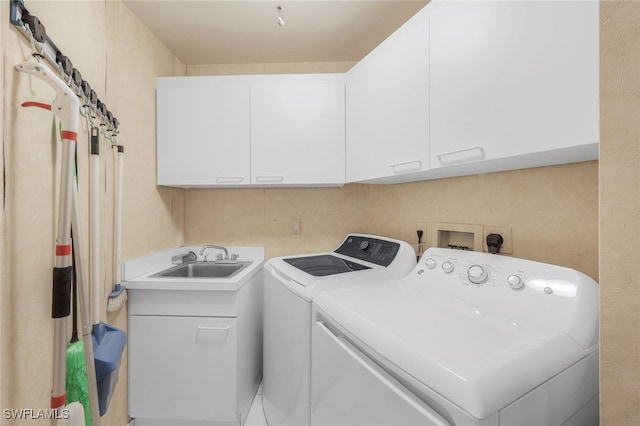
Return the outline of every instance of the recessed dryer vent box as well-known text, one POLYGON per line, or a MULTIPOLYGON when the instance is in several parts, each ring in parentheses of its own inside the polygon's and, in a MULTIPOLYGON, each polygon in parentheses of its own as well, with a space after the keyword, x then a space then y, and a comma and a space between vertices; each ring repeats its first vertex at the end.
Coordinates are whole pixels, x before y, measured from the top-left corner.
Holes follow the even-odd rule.
POLYGON ((439 223, 432 223, 430 226, 429 238, 429 246, 434 247, 463 249, 483 252, 483 244, 484 230, 483 225, 469 224, 439 223))

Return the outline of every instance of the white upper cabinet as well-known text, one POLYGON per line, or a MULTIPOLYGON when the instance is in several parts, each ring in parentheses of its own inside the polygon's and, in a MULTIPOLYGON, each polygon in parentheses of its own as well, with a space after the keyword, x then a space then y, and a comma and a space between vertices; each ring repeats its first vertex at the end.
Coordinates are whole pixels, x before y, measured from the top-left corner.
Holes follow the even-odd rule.
POLYGON ((313 74, 158 78, 157 144, 158 184, 187 187, 210 186, 338 186, 348 182, 395 183, 598 159, 599 132, 599 3, 595 1, 474 1, 433 0, 345 74, 313 74))
POLYGON ((365 181, 382 181, 409 173, 429 170, 429 7, 425 7, 357 64, 347 74, 347 116, 346 182, 365 181))
POLYGON ((599 3, 594 1, 481 1, 445 2, 431 12, 430 29, 430 123, 431 169, 451 167, 455 174, 461 174, 596 159, 598 155, 599 127, 599 3))
POLYGON ((157 78, 157 185, 190 187, 226 185, 246 185, 250 183, 250 90, 248 81, 242 76, 226 76, 222 77, 175 77, 157 78))
POLYGON ((255 185, 293 185, 338 186, 345 184, 345 74, 301 74, 299 75, 266 75, 252 77, 251 92, 251 182, 255 185))

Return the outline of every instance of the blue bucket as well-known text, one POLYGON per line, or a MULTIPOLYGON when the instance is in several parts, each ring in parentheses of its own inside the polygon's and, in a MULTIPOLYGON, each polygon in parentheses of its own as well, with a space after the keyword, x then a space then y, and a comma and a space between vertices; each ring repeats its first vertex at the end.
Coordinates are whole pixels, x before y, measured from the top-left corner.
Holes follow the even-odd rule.
POLYGON ((118 379, 118 373, 123 353, 127 340, 126 332, 107 324, 101 322, 93 326, 92 335, 98 394, 100 416, 103 416, 106 412, 118 379))

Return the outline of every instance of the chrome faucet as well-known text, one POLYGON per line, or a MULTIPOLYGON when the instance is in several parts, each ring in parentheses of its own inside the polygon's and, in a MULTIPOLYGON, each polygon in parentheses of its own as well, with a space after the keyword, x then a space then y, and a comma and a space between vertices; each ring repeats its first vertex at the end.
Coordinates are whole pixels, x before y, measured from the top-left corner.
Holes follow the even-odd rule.
MULTIPOLYGON (((222 246, 214 245, 204 245, 200 251, 200 255, 203 255, 204 251, 211 248, 216 249, 223 250, 225 254, 224 259, 224 260, 228 260, 229 258, 228 252, 226 248, 222 246)), ((204 256, 204 260, 206 263, 207 259, 207 255, 204 256)))

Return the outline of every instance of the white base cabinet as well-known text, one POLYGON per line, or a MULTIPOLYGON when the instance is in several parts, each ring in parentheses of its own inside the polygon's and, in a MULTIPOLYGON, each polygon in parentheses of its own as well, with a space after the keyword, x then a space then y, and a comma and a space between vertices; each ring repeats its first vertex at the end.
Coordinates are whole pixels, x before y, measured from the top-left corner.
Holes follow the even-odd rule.
POLYGON ((135 332, 136 346, 131 358, 132 394, 132 405, 136 407, 131 414, 144 413, 155 417, 191 420, 214 419, 233 423, 237 420, 236 397, 236 373, 237 319, 231 318, 183 317, 167 316, 132 316, 130 326, 135 332))
POLYGON ((171 425, 192 426, 238 426, 243 424, 262 376, 262 269, 237 291, 219 291, 130 290, 129 313, 129 415, 134 418, 136 426, 160 426, 171 425))

